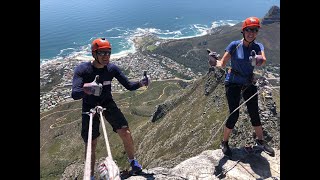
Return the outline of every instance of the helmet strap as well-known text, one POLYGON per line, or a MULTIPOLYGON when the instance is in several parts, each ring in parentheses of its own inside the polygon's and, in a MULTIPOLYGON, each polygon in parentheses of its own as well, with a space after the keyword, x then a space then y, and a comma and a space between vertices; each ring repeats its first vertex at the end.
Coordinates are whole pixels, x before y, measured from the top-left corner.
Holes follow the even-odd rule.
POLYGON ((246 40, 244 33, 242 31, 243 36, 243 40, 249 43, 249 45, 253 42, 254 42, 255 39, 254 39, 250 42, 246 40))
POLYGON ((101 65, 103 65, 99 62, 98 57, 96 51, 95 52, 95 56, 97 57, 94 58, 97 63, 101 65))
POLYGON ((99 63, 101 65, 103 65, 99 62, 98 58, 95 58, 95 62, 96 60, 98 64, 99 63))

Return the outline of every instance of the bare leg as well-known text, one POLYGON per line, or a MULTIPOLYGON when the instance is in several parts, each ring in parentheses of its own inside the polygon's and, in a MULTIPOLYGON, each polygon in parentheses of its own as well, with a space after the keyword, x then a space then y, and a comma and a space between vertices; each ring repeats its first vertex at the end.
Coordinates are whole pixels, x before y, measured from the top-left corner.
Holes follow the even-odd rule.
POLYGON ((118 129, 117 132, 122 140, 124 145, 125 150, 129 159, 134 159, 134 145, 130 130, 129 128, 121 128, 123 129, 118 129))
POLYGON ((233 129, 230 129, 225 126, 224 131, 223 137, 223 141, 228 141, 230 134, 232 130, 233 129))
MULTIPOLYGON (((94 176, 95 160, 96 159, 95 152, 97 143, 97 139, 99 139, 97 138, 93 140, 92 139, 91 148, 91 153, 92 151, 91 156, 91 176, 94 176)), ((87 143, 85 143, 85 159, 86 157, 87 147, 87 143)))
POLYGON ((268 154, 273 157, 275 154, 275 152, 273 148, 267 144, 268 143, 264 141, 262 126, 254 126, 255 131, 258 139, 260 141, 257 141, 257 145, 262 146, 264 151, 268 154))
POLYGON ((220 146, 224 155, 231 157, 232 155, 232 153, 229 147, 228 142, 229 136, 232 130, 233 129, 230 129, 225 126, 223 136, 223 141, 222 141, 220 146))
POLYGON ((256 135, 259 140, 264 140, 263 136, 263 132, 261 124, 260 126, 254 126, 254 128, 256 135))

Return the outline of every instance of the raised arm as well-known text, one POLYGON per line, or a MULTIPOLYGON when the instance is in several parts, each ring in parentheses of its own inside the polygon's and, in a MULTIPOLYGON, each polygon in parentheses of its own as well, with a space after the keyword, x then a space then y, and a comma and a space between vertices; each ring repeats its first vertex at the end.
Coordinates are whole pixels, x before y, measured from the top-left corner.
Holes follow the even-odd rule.
POLYGON ((129 81, 128 79, 123 73, 117 66, 114 66, 115 74, 115 78, 127 89, 131 91, 135 90, 141 87, 140 83, 138 82, 140 81, 132 82, 134 81, 129 81))
POLYGON ((226 51, 223 56, 220 60, 217 60, 216 68, 217 67, 224 68, 228 62, 231 57, 231 54, 227 51, 226 51))
POLYGON ((264 66, 262 65, 266 64, 266 58, 264 50, 264 46, 260 43, 258 43, 258 44, 260 48, 260 50, 257 54, 255 58, 256 58, 256 65, 259 66, 264 66))
POLYGON ((71 95, 74 100, 82 99, 85 94, 83 90, 83 84, 84 86, 83 77, 81 75, 80 67, 77 67, 74 72, 74 74, 72 82, 72 93, 71 95))

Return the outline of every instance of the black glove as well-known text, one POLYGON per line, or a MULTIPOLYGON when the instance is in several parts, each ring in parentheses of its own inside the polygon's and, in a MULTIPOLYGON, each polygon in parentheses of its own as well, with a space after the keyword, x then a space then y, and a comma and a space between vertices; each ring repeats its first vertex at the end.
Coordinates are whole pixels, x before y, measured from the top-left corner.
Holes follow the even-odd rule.
POLYGON ((147 86, 151 83, 150 78, 148 78, 147 76, 145 77, 139 81, 140 83, 141 88, 143 86, 147 86))
POLYGON ((211 66, 216 66, 216 62, 219 58, 220 56, 221 55, 208 49, 207 51, 209 54, 208 53, 209 57, 208 62, 210 65, 211 66))

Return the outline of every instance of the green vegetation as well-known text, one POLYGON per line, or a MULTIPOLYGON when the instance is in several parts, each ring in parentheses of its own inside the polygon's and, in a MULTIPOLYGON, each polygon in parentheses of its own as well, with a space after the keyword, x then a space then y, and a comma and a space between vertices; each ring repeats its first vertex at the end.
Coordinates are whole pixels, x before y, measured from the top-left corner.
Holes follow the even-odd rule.
MULTIPOLYGON (((151 52, 147 51, 143 52, 149 54, 147 53, 158 54, 170 58, 180 64, 192 69, 196 72, 200 72, 204 73, 208 71, 208 63, 207 50, 208 48, 219 53, 221 56, 224 54, 224 50, 229 43, 235 40, 239 40, 242 38, 241 29, 241 23, 231 27, 227 26, 219 27, 220 31, 219 29, 216 33, 195 38, 184 39, 174 40, 167 42, 163 43, 151 52)), ((272 24, 264 25, 259 34, 256 40, 264 45, 267 58, 267 64, 280 64, 280 23, 274 23, 272 24)), ((148 38, 148 43, 154 44, 157 42, 155 41, 152 43, 148 38)))
POLYGON ((44 86, 40 86, 40 92, 43 93, 47 92, 51 90, 52 90, 53 87, 61 83, 62 82, 61 79, 63 76, 64 69, 60 69, 56 72, 53 71, 49 72, 51 78, 51 82, 50 82, 44 86))
MULTIPOLYGON (((41 174, 41 179, 59 179, 67 165, 75 161, 84 161, 84 144, 80 136, 81 122, 81 101, 73 101, 68 103, 65 103, 49 111, 40 114, 41 120, 41 146, 43 146, 40 152, 41 156, 40 163, 41 174), (53 129, 47 128, 51 126, 53 129)), ((177 92, 181 89, 176 80, 171 81, 153 82, 146 90, 130 91, 121 94, 117 93, 113 94, 115 101, 126 117, 132 130, 142 126, 148 121, 154 111, 157 104, 164 102, 166 98, 177 92)), ((106 122, 106 126, 109 140, 113 157, 121 169, 129 168, 126 155, 121 140, 118 135, 114 133, 110 125, 106 122)), ((102 127, 101 129, 101 136, 97 146, 97 160, 102 157, 106 157, 106 150, 102 127)), ((134 138, 140 134, 133 131, 134 138)))
POLYGON ((154 45, 151 45, 147 47, 147 50, 152 52, 154 50, 158 47, 154 45))
POLYGON ((280 111, 280 88, 278 89, 273 89, 272 93, 273 97, 273 101, 276 103, 277 111, 281 112, 280 111))
MULTIPOLYGON (((218 148, 222 134, 222 128, 218 132, 229 112, 226 101, 224 85, 220 83, 211 87, 210 93, 205 96, 207 74, 190 85, 181 81, 173 80, 152 82, 149 87, 140 89, 136 91, 129 91, 122 93, 112 93, 115 101, 127 119, 134 139, 137 158, 145 168, 161 167, 173 166, 188 158, 197 155, 205 150, 218 148), (169 109, 161 111, 166 114, 154 122, 150 120, 160 104, 169 109)), ((81 129, 81 101, 71 101, 60 105, 49 111, 40 113, 40 180, 60 179, 66 167, 75 162, 84 162, 84 144, 80 135, 81 129)), ((138 38, 141 52, 148 54, 159 54, 167 57, 195 71, 204 73, 208 72, 207 53, 205 49, 209 48, 223 55, 224 49, 231 41, 243 38, 240 32, 241 25, 230 27, 222 27, 215 33, 201 37, 177 40, 165 42, 158 46, 154 45, 160 40, 154 37, 138 38)), ((280 61, 280 24, 265 25, 256 41, 262 42, 265 46, 268 63, 278 65, 280 61)), ((106 122, 107 131, 113 157, 122 171, 129 168, 125 151, 121 140, 117 133, 114 133, 110 125, 106 122)), ((96 157, 97 161, 107 155, 102 128, 100 129, 101 134, 98 141, 96 157)), ((45 87, 39 89, 44 92, 60 82, 61 75, 53 73, 53 81, 45 87)), ((280 89, 274 89, 273 98, 277 105, 277 111, 280 112, 280 89)), ((174 71, 178 77, 186 78, 174 71)))

